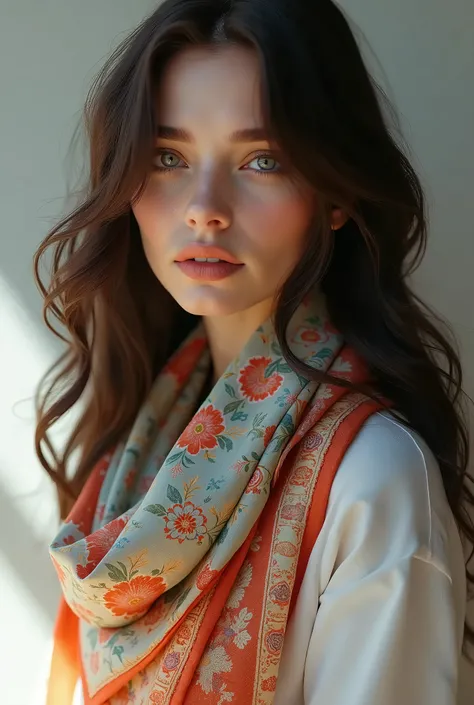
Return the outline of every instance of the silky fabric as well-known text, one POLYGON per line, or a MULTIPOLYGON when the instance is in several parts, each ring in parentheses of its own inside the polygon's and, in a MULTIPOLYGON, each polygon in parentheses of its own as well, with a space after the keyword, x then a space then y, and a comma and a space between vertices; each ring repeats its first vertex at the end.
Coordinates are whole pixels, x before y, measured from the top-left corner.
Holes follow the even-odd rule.
MULTIPOLYGON (((283 357, 271 318, 258 328, 200 406, 212 364, 202 323, 188 336, 157 378, 127 438, 97 463, 77 502, 52 545, 51 553, 64 593, 57 626, 49 702, 58 705, 60 669, 72 681, 76 666, 80 668, 86 704, 115 704, 133 701, 137 703, 185 703, 253 702, 263 705, 273 702, 286 625, 304 573, 305 565, 322 522, 330 488, 342 456, 363 422, 379 405, 342 387, 314 381, 293 371, 283 357), (226 636, 239 622, 239 637, 230 644, 226 636)), ((368 380, 364 366, 330 323, 321 294, 301 304, 292 319, 286 338, 294 355, 314 369, 357 383, 368 380)))
MULTIPOLYGON (((287 626, 273 705, 419 705, 455 705, 463 685, 460 673, 467 591, 463 547, 454 517, 448 503, 438 463, 422 438, 388 413, 375 413, 365 422, 342 459, 333 482, 323 526, 312 549, 294 609, 287 626)), ((229 642, 238 640, 240 624, 236 618, 225 636, 229 642)), ((210 660, 207 666, 214 680, 218 680, 220 664, 210 660)), ((82 705, 82 685, 78 684, 74 705, 82 705)))

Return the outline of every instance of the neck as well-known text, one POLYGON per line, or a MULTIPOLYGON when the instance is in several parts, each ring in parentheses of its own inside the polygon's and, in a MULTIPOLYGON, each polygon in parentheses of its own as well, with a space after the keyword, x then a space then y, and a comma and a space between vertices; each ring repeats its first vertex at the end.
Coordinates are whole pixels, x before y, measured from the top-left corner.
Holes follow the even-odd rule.
POLYGON ((207 335, 213 366, 213 385, 217 382, 232 361, 240 352, 256 329, 269 317, 273 309, 273 301, 268 299, 247 310, 225 316, 207 317, 203 319, 207 335))

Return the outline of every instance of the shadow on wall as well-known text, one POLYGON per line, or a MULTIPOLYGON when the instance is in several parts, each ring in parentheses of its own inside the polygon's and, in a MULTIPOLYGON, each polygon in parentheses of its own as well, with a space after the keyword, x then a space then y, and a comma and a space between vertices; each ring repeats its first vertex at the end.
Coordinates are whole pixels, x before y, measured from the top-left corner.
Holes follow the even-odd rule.
POLYGON ((59 594, 58 581, 51 563, 48 558, 47 544, 44 538, 35 534, 34 530, 25 517, 18 504, 6 490, 4 486, 0 485, 0 515, 2 523, 3 538, 0 547, 0 551, 4 567, 9 566, 10 570, 3 572, 2 579, 2 591, 4 586, 8 588, 10 583, 20 581, 27 593, 31 606, 37 608, 52 626, 55 620, 59 594))
POLYGON ((10 615, 6 607, 14 601, 18 608, 30 613, 32 619, 39 618, 49 626, 54 620, 59 592, 58 582, 48 555, 47 546, 57 527, 57 514, 53 487, 36 458, 33 445, 35 416, 33 398, 37 382, 55 357, 51 346, 47 346, 38 326, 27 309, 23 300, 7 281, 2 272, 0 278, 0 387, 2 391, 0 402, 0 560, 3 568, 0 574, 1 593, 0 608, 2 619, 9 620, 10 615))

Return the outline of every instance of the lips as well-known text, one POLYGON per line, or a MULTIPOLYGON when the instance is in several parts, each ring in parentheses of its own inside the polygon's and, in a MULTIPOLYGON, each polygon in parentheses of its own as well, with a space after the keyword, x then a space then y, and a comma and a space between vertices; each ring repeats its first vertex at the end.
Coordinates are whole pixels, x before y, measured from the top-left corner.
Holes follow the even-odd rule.
POLYGON ((240 265, 244 264, 223 248, 213 246, 191 245, 182 250, 176 257, 175 260, 178 263, 184 262, 189 260, 193 261, 194 260, 202 261, 211 259, 217 264, 216 260, 221 262, 228 263, 235 265, 240 265))
POLYGON ((193 259, 189 259, 181 262, 176 262, 176 266, 190 279, 204 281, 208 282, 219 281, 227 278, 241 270, 245 266, 242 264, 234 264, 226 261, 220 260, 216 262, 202 261, 197 261, 193 259))
POLYGON ((223 248, 209 245, 197 245, 193 244, 183 249, 175 258, 175 264, 181 271, 185 275, 190 279, 211 282, 226 279, 241 270, 245 265, 223 248))

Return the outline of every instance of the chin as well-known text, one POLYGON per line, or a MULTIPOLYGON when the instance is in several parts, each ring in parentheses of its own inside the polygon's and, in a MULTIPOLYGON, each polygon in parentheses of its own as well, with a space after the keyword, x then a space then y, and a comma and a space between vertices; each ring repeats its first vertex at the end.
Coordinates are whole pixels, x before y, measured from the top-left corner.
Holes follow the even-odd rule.
POLYGON ((189 313, 193 315, 207 317, 218 317, 231 315, 245 310, 251 307, 251 303, 244 301, 236 296, 231 297, 219 295, 215 292, 214 294, 206 294, 190 296, 173 296, 180 306, 189 313))

